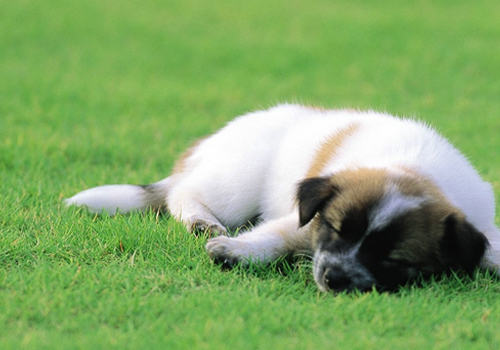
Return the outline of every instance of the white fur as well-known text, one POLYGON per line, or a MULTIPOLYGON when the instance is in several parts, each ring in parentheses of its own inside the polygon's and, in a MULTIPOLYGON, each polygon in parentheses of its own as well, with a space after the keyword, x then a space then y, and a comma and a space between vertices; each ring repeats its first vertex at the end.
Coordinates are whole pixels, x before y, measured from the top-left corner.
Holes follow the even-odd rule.
POLYGON ((143 190, 140 186, 130 185, 105 185, 85 190, 70 198, 65 200, 66 205, 83 205, 87 207, 90 212, 97 213, 106 212, 112 215, 118 212, 125 213, 134 210, 142 209, 146 205, 143 194, 143 190))
POLYGON ((126 213, 135 210, 143 210, 152 205, 156 205, 164 203, 171 182, 171 178, 167 178, 148 186, 150 190, 148 193, 143 186, 131 185, 126 184, 98 186, 78 193, 64 201, 66 205, 70 205, 85 206, 91 213, 101 213, 105 212, 110 215, 118 213, 126 213))
POLYGON ((387 225, 393 219, 411 210, 419 207, 427 199, 419 197, 406 196, 400 193, 395 185, 389 185, 382 200, 372 212, 374 215, 370 220, 370 224, 367 231, 369 232, 378 229, 380 229, 387 225))
MULTIPOLYGON (((222 249, 244 257, 253 256, 266 261, 284 250, 278 231, 298 226, 298 217, 294 199, 297 183, 304 178, 318 148, 328 136, 355 123, 359 126, 352 136, 348 137, 323 171, 321 175, 329 175, 344 169, 365 167, 391 169, 408 168, 425 176, 434 182, 450 202, 465 214, 468 221, 487 236, 491 245, 483 264, 498 268, 500 264, 500 246, 499 233, 494 223, 495 207, 492 186, 484 181, 464 156, 445 139, 424 123, 408 119, 400 119, 383 113, 340 110, 321 111, 301 106, 284 104, 238 117, 212 136, 202 141, 186 162, 182 173, 173 174, 161 187, 165 193, 169 211, 178 219, 189 225, 200 219, 213 224, 234 227, 244 224, 253 217, 260 216, 264 224, 275 222, 272 226, 259 226, 237 238, 216 238, 207 244, 208 253, 215 254, 222 249), (261 239, 263 229, 270 235, 268 240, 261 239)), ((137 187, 113 187, 105 186, 83 192, 69 199, 68 204, 86 205, 92 210, 127 211, 134 208, 142 208, 149 203, 144 203, 137 187)), ((403 197, 393 192, 388 198, 375 220, 380 226, 395 213, 420 205, 422 199, 403 197)))

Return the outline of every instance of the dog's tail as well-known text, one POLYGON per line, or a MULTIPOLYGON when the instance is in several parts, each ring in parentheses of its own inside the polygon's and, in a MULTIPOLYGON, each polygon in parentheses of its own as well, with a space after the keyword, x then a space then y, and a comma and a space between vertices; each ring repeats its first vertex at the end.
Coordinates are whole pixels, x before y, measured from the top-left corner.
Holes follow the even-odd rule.
POLYGON ((67 205, 85 206, 91 213, 107 213, 111 215, 118 213, 126 213, 132 211, 143 211, 149 209, 157 210, 166 209, 166 200, 171 181, 170 177, 155 183, 147 185, 131 185, 125 184, 100 186, 88 189, 78 193, 70 198, 64 200, 67 205))

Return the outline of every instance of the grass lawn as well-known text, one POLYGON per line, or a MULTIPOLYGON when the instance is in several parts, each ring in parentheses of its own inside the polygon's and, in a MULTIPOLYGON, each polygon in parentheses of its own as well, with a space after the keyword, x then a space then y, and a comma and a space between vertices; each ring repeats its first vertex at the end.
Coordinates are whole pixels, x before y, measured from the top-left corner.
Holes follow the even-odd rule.
POLYGON ((374 293, 333 296, 317 292, 308 262, 222 271, 204 254, 205 237, 194 238, 175 220, 149 214, 98 218, 76 208, 65 209, 60 200, 88 187, 109 183, 149 183, 167 176, 177 155, 196 138, 214 131, 237 114, 287 100, 332 107, 370 108, 421 118, 436 126, 470 158, 500 198, 500 1, 419 1, 407 5, 399 1, 232 1, 124 1, 0 0, 0 348, 76 348, 319 349, 323 348, 372 349, 407 348, 500 349, 500 281, 480 271, 471 281, 454 277, 426 284, 423 288, 409 287, 396 294, 374 293))

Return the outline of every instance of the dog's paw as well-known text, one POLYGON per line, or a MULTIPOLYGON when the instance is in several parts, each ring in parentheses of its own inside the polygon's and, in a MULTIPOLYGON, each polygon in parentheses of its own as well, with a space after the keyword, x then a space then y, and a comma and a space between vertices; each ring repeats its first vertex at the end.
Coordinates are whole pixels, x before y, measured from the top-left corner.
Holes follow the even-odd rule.
POLYGON ((246 242, 233 238, 225 236, 219 236, 208 240, 206 245, 206 249, 209 255, 216 263, 220 264, 224 267, 231 267, 239 263, 248 263, 248 257, 245 251, 246 242))
POLYGON ((188 230, 192 233, 196 234, 203 233, 207 233, 211 236, 227 235, 227 230, 221 225, 217 223, 206 220, 196 217, 192 217, 189 221, 188 230))

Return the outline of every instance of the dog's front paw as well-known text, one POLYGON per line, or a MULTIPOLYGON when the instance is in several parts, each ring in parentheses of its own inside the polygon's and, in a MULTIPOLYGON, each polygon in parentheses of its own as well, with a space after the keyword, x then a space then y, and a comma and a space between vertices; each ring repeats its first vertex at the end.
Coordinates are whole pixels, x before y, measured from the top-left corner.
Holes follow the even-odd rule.
POLYGON ((220 264, 224 267, 232 267, 240 262, 246 263, 248 257, 244 254, 245 242, 230 237, 224 236, 219 236, 208 240, 206 245, 206 249, 209 255, 216 263, 220 264))

